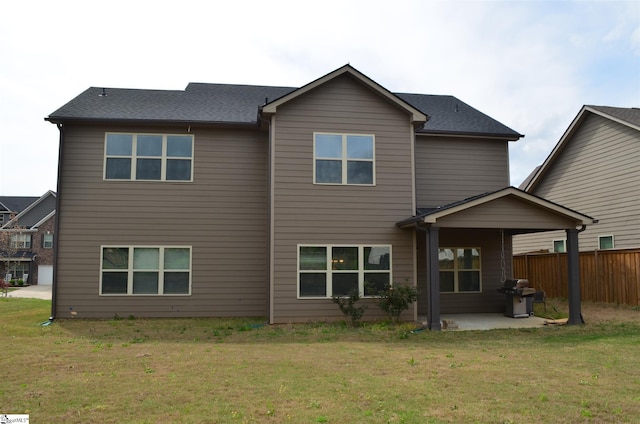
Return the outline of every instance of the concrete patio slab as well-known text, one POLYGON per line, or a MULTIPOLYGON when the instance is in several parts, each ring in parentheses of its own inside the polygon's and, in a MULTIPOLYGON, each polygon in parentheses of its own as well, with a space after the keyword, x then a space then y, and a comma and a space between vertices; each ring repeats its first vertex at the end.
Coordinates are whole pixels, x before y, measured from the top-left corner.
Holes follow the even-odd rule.
MULTIPOLYGON (((490 313, 475 313, 471 314, 445 314, 441 315, 441 320, 450 320, 459 327, 452 331, 471 330, 485 330, 505 328, 528 328, 543 327, 546 319, 533 316, 522 318, 513 318, 502 315, 504 314, 490 313)), ((426 323, 426 318, 420 317, 419 321, 426 323)), ((450 331, 453 329, 445 329, 443 325, 443 330, 450 331)))

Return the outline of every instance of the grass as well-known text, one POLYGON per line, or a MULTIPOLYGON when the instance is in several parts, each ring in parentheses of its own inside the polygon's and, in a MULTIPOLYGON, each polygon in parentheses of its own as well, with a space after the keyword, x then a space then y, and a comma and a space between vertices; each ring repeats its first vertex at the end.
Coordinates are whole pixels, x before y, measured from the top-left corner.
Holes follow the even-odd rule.
POLYGON ((259 319, 164 319, 60 320, 49 326, 40 325, 48 316, 50 304, 47 300, 0 298, 3 329, 0 335, 3 362, 2 383, 0 387, 0 413, 29 414, 33 422, 62 423, 150 423, 169 422, 192 423, 330 423, 632 423, 640 416, 640 320, 599 322, 583 326, 569 326, 534 329, 449 332, 413 331, 412 324, 371 323, 355 328, 342 324, 264 325, 259 319))

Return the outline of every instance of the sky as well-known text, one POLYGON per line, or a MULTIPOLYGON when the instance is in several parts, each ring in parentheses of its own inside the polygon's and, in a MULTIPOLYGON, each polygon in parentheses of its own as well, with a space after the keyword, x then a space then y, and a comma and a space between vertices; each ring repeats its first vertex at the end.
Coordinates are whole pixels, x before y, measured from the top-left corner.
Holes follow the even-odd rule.
POLYGON ((89 87, 105 87, 183 90, 189 82, 287 86, 300 87, 348 63, 392 92, 452 95, 526 136, 510 146, 511 185, 518 186, 534 168, 543 162, 584 104, 640 108, 640 1, 530 1, 328 0, 216 1, 112 0, 108 2, 31 0, 3 2, 0 18, 0 196, 39 196, 56 188, 59 134, 56 126, 43 119, 89 87))

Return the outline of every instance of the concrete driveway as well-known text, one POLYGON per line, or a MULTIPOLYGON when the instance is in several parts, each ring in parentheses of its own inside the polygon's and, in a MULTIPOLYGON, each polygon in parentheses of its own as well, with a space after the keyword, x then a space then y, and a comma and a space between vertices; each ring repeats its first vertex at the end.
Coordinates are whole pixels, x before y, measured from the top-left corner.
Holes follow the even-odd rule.
POLYGON ((33 285, 31 286, 24 287, 8 292, 8 297, 19 298, 35 298, 47 300, 52 300, 52 286, 48 285, 33 285))

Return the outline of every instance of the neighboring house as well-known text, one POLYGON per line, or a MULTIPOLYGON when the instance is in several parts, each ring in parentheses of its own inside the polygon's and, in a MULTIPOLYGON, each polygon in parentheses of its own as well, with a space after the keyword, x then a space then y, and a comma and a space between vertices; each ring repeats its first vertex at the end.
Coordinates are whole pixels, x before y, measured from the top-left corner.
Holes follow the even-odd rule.
MULTIPOLYGON (((421 293, 419 301, 403 315, 404 320, 426 315, 431 329, 440 330, 440 312, 503 312, 506 298, 498 292, 503 276, 511 277, 511 264, 500 259, 511 255, 511 235, 522 232, 564 229, 569 234, 571 257, 577 256, 577 229, 594 221, 590 217, 509 186, 508 143, 523 136, 452 96, 392 93, 348 64, 300 88, 191 83, 182 91, 89 88, 46 118, 60 129, 57 252, 51 315, 66 317, 71 309, 80 317, 94 317, 267 316, 270 324, 341 319, 342 315, 330 298, 357 289, 366 297, 372 294, 366 285, 416 284, 421 293)), ((579 293, 572 295, 570 324, 579 322, 579 293)), ((369 299, 365 320, 382 316, 369 299)), ((575 290, 578 272, 571 269, 570 287, 575 290)))
POLYGON ((8 197, 0 197, 2 204, 17 204, 22 201, 23 206, 27 201, 22 199, 31 199, 29 204, 16 214, 14 209, 12 216, 0 227, 0 232, 4 233, 9 244, 6 250, 0 247, 0 277, 4 278, 7 273, 12 275, 12 279, 22 279, 27 284, 51 285, 53 281, 56 193, 49 191, 39 198, 35 197, 8 198, 8 197), (20 199, 18 203, 15 203, 15 199, 20 199), (5 269, 9 261, 9 269, 5 269))
MULTIPOLYGON (((640 109, 588 105, 583 107, 542 165, 536 168, 521 186, 525 191, 588 213, 600 219, 598 224, 579 235, 581 250, 640 248, 640 109)), ((537 251, 566 252, 566 237, 564 233, 555 231, 514 237, 514 254, 537 251)))
POLYGON ((38 197, 16 196, 0 196, 0 228, 6 224, 11 218, 19 213, 30 205, 34 202, 39 199, 38 197))

